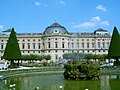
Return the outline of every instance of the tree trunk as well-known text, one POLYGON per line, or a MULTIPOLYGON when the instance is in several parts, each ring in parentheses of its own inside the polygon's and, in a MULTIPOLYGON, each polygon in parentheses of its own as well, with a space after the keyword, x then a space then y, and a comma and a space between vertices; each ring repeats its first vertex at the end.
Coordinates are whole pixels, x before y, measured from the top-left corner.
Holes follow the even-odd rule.
POLYGON ((19 68, 19 61, 21 60, 18 60, 17 65, 19 68))
POLYGON ((119 66, 119 58, 116 58, 116 66, 119 66))
POLYGON ((11 62, 10 63, 12 69, 14 66, 14 60, 10 60, 11 62))

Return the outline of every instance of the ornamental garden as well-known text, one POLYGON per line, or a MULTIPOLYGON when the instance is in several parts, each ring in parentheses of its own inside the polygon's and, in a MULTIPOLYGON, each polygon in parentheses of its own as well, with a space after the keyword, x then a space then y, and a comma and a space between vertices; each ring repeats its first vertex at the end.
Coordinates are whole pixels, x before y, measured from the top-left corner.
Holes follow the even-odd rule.
MULTIPOLYGON (((74 53, 67 53, 63 55, 63 58, 70 61, 60 62, 50 62, 51 56, 49 55, 32 55, 34 54, 26 55, 21 55, 20 49, 17 41, 16 34, 13 27, 11 30, 11 34, 10 35, 3 55, 2 58, 9 61, 10 63, 9 69, 1 71, 0 72, 2 82, 0 82, 1 84, 8 76, 15 75, 22 75, 24 72, 25 76, 29 73, 33 75, 31 72, 35 72, 34 74, 40 74, 37 72, 49 72, 49 74, 51 74, 50 72, 54 73, 55 75, 58 74, 62 75, 64 78, 65 79, 69 81, 70 80, 78 81, 91 80, 96 82, 97 83, 99 83, 95 90, 97 89, 99 90, 103 90, 105 89, 100 89, 99 82, 100 78, 101 80, 101 75, 108 74, 115 74, 119 75, 120 74, 120 70, 119 68, 120 64, 119 60, 120 56, 120 36, 118 31, 116 27, 114 27, 114 28, 110 44, 108 52, 108 55, 96 55, 92 54, 74 53), (115 64, 110 66, 110 65, 103 66, 100 64, 103 64, 107 58, 109 62, 109 60, 113 59, 116 61, 112 62, 115 64), (24 67, 32 67, 32 68, 26 69, 20 69, 22 70, 14 69, 15 68, 20 68, 18 67, 22 65, 24 67), (28 61, 28 63, 27 64, 23 64, 22 61, 28 61), (41 63, 35 63, 38 61, 44 61, 41 63), (106 73, 105 70, 111 71, 106 73), (33 68, 34 67, 38 67, 37 68, 33 68), (5 75, 5 79, 4 77, 5 75), (15 70, 12 70, 13 69, 15 70), (118 71, 115 71, 116 70, 118 71), (9 73, 6 73, 7 72, 9 73), (97 82, 96 81, 97 79, 97 82)), ((62 86, 58 87, 53 87, 55 88, 54 90, 63 90, 63 85, 64 87, 65 89, 65 85, 62 83, 61 82, 62 86)), ((6 85, 13 83, 15 83, 14 79, 12 83, 11 81, 6 85)), ((4 84, 3 84, 2 88, 6 88, 4 84)), ((53 89, 45 89, 45 88, 42 90, 51 90, 53 89)), ((90 89, 85 88, 82 90, 88 90, 90 89)), ((116 87, 112 86, 110 87, 114 88, 116 87)), ((39 86, 37 90, 40 90, 39 86)), ((10 89, 14 87, 9 87, 10 89)), ((118 75, 118 79, 120 78, 118 75)), ((36 87, 33 89, 36 89, 37 85, 36 87)), ((68 86, 66 90, 69 88, 68 86)), ((107 89, 105 90, 109 90, 111 89, 107 89)), ((110 85, 112 85, 115 83, 111 82, 114 83, 110 85)), ((9 78, 8 82, 10 80, 9 78)), ((106 88, 111 88, 109 87, 108 87, 106 88)), ((30 90, 28 89, 27 89, 25 90, 30 90)), ((85 87, 84 84, 83 86, 85 87)), ((46 81, 45 83, 47 83, 46 81)), ((75 89, 77 90, 77 88, 75 89)), ((118 90, 117 88, 116 90, 118 90)), ((120 83, 120 80, 119 81, 120 83)))

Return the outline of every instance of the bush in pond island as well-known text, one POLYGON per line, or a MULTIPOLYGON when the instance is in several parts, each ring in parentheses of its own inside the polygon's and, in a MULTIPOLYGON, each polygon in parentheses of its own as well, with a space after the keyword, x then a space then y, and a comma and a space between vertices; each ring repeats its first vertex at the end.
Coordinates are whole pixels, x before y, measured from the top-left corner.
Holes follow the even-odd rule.
POLYGON ((65 79, 66 79, 69 80, 67 79, 76 80, 98 80, 100 75, 100 66, 98 64, 91 62, 86 61, 88 62, 83 62, 79 64, 67 64, 64 66, 65 70, 64 74, 63 74, 65 79))

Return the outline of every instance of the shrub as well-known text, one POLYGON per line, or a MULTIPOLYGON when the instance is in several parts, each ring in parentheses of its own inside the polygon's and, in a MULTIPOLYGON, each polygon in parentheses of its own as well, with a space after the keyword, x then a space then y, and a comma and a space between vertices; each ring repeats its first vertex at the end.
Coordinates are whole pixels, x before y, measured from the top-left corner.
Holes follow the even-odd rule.
POLYGON ((78 65, 74 64, 68 64, 63 67, 65 68, 64 77, 65 79, 80 80, 98 80, 100 75, 100 68, 98 64, 95 64, 91 62, 84 62, 78 65))

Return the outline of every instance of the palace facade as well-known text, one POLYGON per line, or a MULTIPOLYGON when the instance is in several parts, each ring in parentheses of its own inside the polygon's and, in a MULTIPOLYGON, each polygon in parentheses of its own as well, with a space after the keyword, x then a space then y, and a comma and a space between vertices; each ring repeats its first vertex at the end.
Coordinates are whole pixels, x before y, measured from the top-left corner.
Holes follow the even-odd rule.
MULTIPOLYGON (((84 32, 86 33, 81 32, 77 33, 73 33, 69 32, 68 31, 65 27, 60 25, 60 24, 56 22, 51 25, 47 27, 43 33, 17 33, 17 37, 20 48, 22 54, 33 54, 44 55, 48 55, 48 54, 52 56, 52 59, 50 60, 57 61, 61 59, 62 59, 62 55, 65 53, 74 52, 84 53, 101 54, 107 54, 108 52, 109 45, 110 43, 111 37, 110 33, 106 30, 99 28, 96 30, 90 33, 84 32)), ((4 52, 5 47, 8 39, 9 35, 10 32, 4 31, 4 32, 0 34, 0 56, 2 56, 4 52)))

